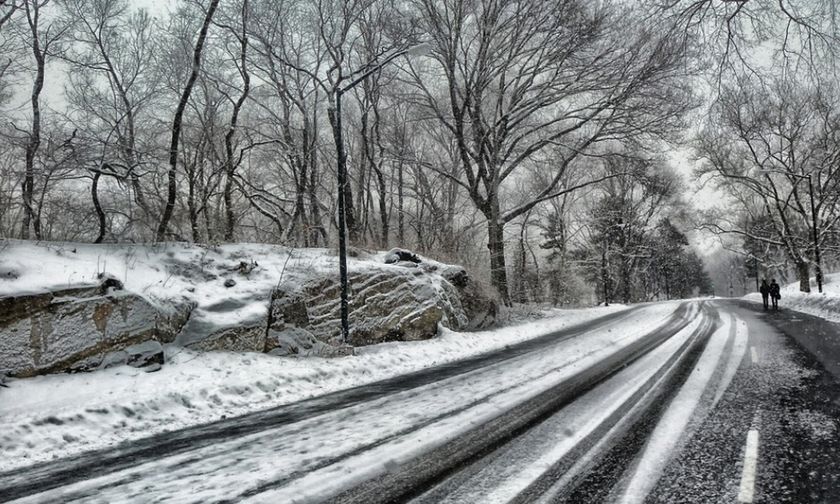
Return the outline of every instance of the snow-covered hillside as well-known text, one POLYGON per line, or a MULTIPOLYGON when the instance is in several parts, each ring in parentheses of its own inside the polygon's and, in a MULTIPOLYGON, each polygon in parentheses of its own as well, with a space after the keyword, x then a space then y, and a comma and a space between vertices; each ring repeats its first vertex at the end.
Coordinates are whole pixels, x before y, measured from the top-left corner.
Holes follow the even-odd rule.
POLYGON ((348 265, 351 292, 349 309, 350 331, 346 336, 341 332, 339 308, 338 256, 330 249, 298 249, 273 245, 241 244, 206 246, 188 244, 132 245, 105 245, 3 241, 0 259, 0 302, 5 312, 0 316, 0 372, 20 377, 55 372, 94 368, 138 354, 138 346, 151 339, 157 341, 157 361, 163 361, 159 343, 207 351, 227 350, 325 356, 352 353, 352 347, 389 341, 429 339, 437 334, 439 324, 455 330, 485 329, 496 323, 497 303, 469 273, 459 266, 443 264, 397 248, 388 253, 353 250, 348 265))
MULTIPOLYGON (((267 244, 231 244, 208 246, 179 243, 165 243, 153 245, 123 244, 119 245, 39 242, 8 240, 0 243, 0 296, 42 292, 82 284, 96 284, 101 273, 113 275, 124 284, 125 289, 141 296, 160 309, 167 310, 173 302, 193 302, 196 306, 191 315, 191 320, 200 321, 208 327, 227 327, 266 317, 268 305, 268 293, 280 283, 292 288, 320 274, 338 274, 338 257, 329 249, 299 249, 267 244)), ((348 257, 348 268, 351 272, 398 267, 384 264, 385 252, 348 257)))

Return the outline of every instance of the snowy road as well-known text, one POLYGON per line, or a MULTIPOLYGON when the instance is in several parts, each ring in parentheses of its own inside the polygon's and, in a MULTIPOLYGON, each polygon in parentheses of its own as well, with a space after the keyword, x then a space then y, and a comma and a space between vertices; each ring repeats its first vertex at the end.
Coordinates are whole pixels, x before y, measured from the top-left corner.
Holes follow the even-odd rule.
MULTIPOLYGON (((659 303, 621 312, 471 359, 265 411, 156 436, 111 449, 0 473, 0 502, 455 502, 739 502, 836 502, 837 471, 811 463, 836 448, 840 398, 836 377, 786 334, 792 331, 785 312, 768 316, 727 302, 659 303), (809 484, 791 483, 793 466, 800 477, 815 479, 809 484), (807 448, 809 457, 786 455, 807 448)), ((837 332, 834 325, 810 318, 807 326, 837 332)))

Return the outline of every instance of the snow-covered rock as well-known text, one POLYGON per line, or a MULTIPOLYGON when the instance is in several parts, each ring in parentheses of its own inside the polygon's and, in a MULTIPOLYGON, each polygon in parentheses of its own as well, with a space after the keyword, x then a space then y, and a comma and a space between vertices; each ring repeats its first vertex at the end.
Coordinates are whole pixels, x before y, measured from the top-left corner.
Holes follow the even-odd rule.
POLYGON ((213 247, 185 244, 138 245, 41 243, 7 240, 0 262, 0 272, 10 272, 0 278, 0 368, 18 376, 100 367, 109 353, 117 364, 126 356, 118 352, 128 346, 151 340, 201 351, 271 352, 275 354, 331 356, 353 354, 352 347, 396 340, 421 340, 436 336, 439 325, 455 330, 486 328, 495 321, 497 303, 462 268, 439 263, 399 248, 386 253, 355 250, 349 254, 351 336, 342 342, 339 318, 338 259, 330 249, 297 249, 267 244, 231 244, 213 247), (17 307, 4 309, 2 303, 17 307))
POLYGON ((137 368, 146 368, 152 370, 158 370, 164 363, 165 359, 163 346, 157 341, 153 340, 148 340, 108 354, 104 357, 99 366, 102 369, 120 365, 128 365, 137 368))
POLYGON ((302 356, 333 357, 353 355, 353 348, 349 346, 334 346, 326 344, 318 340, 307 330, 295 327, 287 327, 281 331, 270 330, 268 334, 266 350, 269 354, 277 356, 302 356))
POLYGON ((441 276, 454 286, 458 290, 461 307, 467 319, 467 324, 461 327, 460 330, 475 330, 490 327, 495 323, 498 315, 498 302, 488 295, 480 284, 471 277, 464 268, 457 266, 448 266, 441 271, 441 276))
POLYGON ((407 250, 398 248, 393 248, 385 255, 384 262, 387 264, 394 264, 400 262, 409 262, 417 264, 423 260, 416 254, 407 250))
POLYGON ((20 377, 62 371, 91 369, 100 366, 107 354, 154 339, 166 343, 174 339, 179 319, 183 318, 182 311, 162 312, 139 295, 116 289, 114 282, 107 279, 101 284, 74 287, 40 293, 0 297, 0 368, 12 376, 20 377))
POLYGON ((193 324, 192 320, 187 323, 175 342, 190 349, 207 351, 263 352, 266 345, 266 328, 264 319, 245 321, 242 325, 220 328, 205 328, 200 324, 193 324))
MULTIPOLYGON (((437 334, 439 323, 453 330, 477 329, 487 327, 495 321, 497 305, 462 268, 424 262, 411 252, 402 251, 417 258, 417 262, 399 260, 393 263, 393 267, 356 272, 349 276, 351 295, 349 299, 350 334, 347 342, 341 341, 339 284, 333 275, 314 278, 294 290, 278 289, 273 293, 270 326, 280 340, 287 326, 298 332, 303 329, 317 340, 334 346, 346 343, 356 346, 373 344, 389 341, 411 341, 431 338, 437 334)), ((393 251, 386 256, 386 262, 393 251)))

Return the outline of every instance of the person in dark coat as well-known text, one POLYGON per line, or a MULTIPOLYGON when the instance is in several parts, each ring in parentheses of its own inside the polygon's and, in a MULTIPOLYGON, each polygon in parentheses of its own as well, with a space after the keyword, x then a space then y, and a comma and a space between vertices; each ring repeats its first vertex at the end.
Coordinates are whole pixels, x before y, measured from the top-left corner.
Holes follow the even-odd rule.
POLYGON ((768 310, 769 305, 768 300, 770 291, 770 287, 767 282, 766 278, 762 280, 762 283, 759 290, 762 296, 763 306, 765 311, 768 310))
POLYGON ((772 302, 773 309, 778 311, 778 301, 780 298, 780 287, 776 280, 772 279, 769 287, 769 291, 772 302))

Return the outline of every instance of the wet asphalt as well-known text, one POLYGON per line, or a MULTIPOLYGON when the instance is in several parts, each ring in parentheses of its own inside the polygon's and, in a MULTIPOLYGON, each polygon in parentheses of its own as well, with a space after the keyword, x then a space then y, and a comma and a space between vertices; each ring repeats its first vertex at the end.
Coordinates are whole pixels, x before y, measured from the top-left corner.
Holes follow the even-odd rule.
MULTIPOLYGON (((689 428, 689 434, 644 503, 690 503, 694 504, 750 502, 739 500, 747 435, 751 429, 758 431, 758 456, 753 503, 840 504, 840 341, 840 325, 790 310, 764 312, 760 305, 745 302, 717 301, 721 317, 732 312, 747 323, 749 338, 747 351, 731 383, 719 402, 706 415, 689 428)), ((673 380, 661 398, 599 462, 589 474, 554 502, 581 503, 616 503, 623 480, 644 447, 663 409, 673 397, 689 369, 683 369, 680 378, 673 380)))

